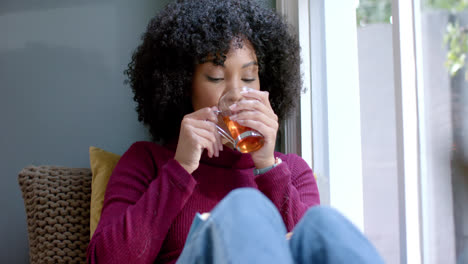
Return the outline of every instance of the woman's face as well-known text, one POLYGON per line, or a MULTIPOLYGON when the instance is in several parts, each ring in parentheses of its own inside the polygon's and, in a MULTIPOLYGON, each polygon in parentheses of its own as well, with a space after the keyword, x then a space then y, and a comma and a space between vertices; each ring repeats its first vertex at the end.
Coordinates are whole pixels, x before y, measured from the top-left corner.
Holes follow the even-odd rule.
POLYGON ((192 87, 192 104, 195 111, 205 107, 209 107, 216 106, 220 97, 231 89, 240 89, 245 86, 253 89, 260 90, 260 83, 259 79, 257 58, 254 50, 248 41, 244 39, 243 48, 232 48, 226 55, 226 59, 223 66, 216 65, 211 61, 197 65, 194 72, 192 87))

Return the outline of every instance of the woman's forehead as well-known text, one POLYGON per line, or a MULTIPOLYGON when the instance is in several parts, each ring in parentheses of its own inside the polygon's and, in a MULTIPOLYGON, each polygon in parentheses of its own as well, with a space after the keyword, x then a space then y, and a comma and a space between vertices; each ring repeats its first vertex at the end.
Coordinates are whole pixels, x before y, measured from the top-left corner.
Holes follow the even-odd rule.
POLYGON ((248 39, 242 38, 236 38, 238 37, 232 39, 229 46, 229 50, 226 52, 218 52, 208 55, 200 60, 200 64, 210 62, 216 65, 222 66, 228 58, 235 57, 244 57, 249 58, 254 61, 258 61, 257 60, 256 54, 252 44, 248 39))

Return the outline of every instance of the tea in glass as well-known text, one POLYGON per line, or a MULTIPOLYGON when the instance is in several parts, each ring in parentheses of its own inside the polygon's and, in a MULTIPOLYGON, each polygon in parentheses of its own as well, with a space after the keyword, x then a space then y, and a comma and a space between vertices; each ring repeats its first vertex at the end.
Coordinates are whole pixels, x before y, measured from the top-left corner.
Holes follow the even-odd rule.
MULTIPOLYGON (((223 95, 220 99, 218 104, 219 112, 230 134, 234 140, 234 147, 239 151, 243 153, 247 153, 255 151, 261 148, 264 144, 264 137, 257 131, 251 128, 243 126, 236 122, 230 119, 230 116, 234 114, 229 107, 233 104, 243 99, 241 95, 239 90, 234 89, 223 95)), ((248 88, 242 88, 245 89, 250 89, 248 88)))
POLYGON ((230 120, 229 116, 224 116, 222 117, 231 135, 235 141, 235 148, 239 151, 243 153, 247 153, 255 151, 261 148, 264 143, 264 139, 262 135, 256 131, 250 128, 241 125, 234 121, 230 120))

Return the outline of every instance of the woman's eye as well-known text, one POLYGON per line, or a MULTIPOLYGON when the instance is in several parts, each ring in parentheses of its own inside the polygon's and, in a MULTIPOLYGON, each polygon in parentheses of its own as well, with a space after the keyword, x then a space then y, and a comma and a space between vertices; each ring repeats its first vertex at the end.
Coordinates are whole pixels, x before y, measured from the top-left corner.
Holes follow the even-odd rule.
POLYGON ((214 82, 219 82, 225 79, 223 78, 216 78, 214 77, 206 76, 209 81, 214 82))
POLYGON ((242 81, 249 83, 254 81, 257 79, 253 78, 243 78, 242 81))

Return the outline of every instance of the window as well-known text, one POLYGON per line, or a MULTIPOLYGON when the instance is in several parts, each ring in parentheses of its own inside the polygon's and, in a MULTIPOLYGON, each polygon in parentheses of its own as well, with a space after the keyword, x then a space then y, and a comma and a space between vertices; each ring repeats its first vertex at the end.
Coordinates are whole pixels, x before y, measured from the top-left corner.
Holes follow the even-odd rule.
POLYGON ((338 208, 366 233, 388 263, 468 263, 468 66, 468 2, 464 0, 369 0, 351 1, 297 0, 293 1, 277 0, 277 10, 286 15, 297 30, 303 52, 304 84, 307 92, 302 95, 300 113, 285 125, 285 150, 298 153, 311 165, 317 175, 322 202, 338 208))

